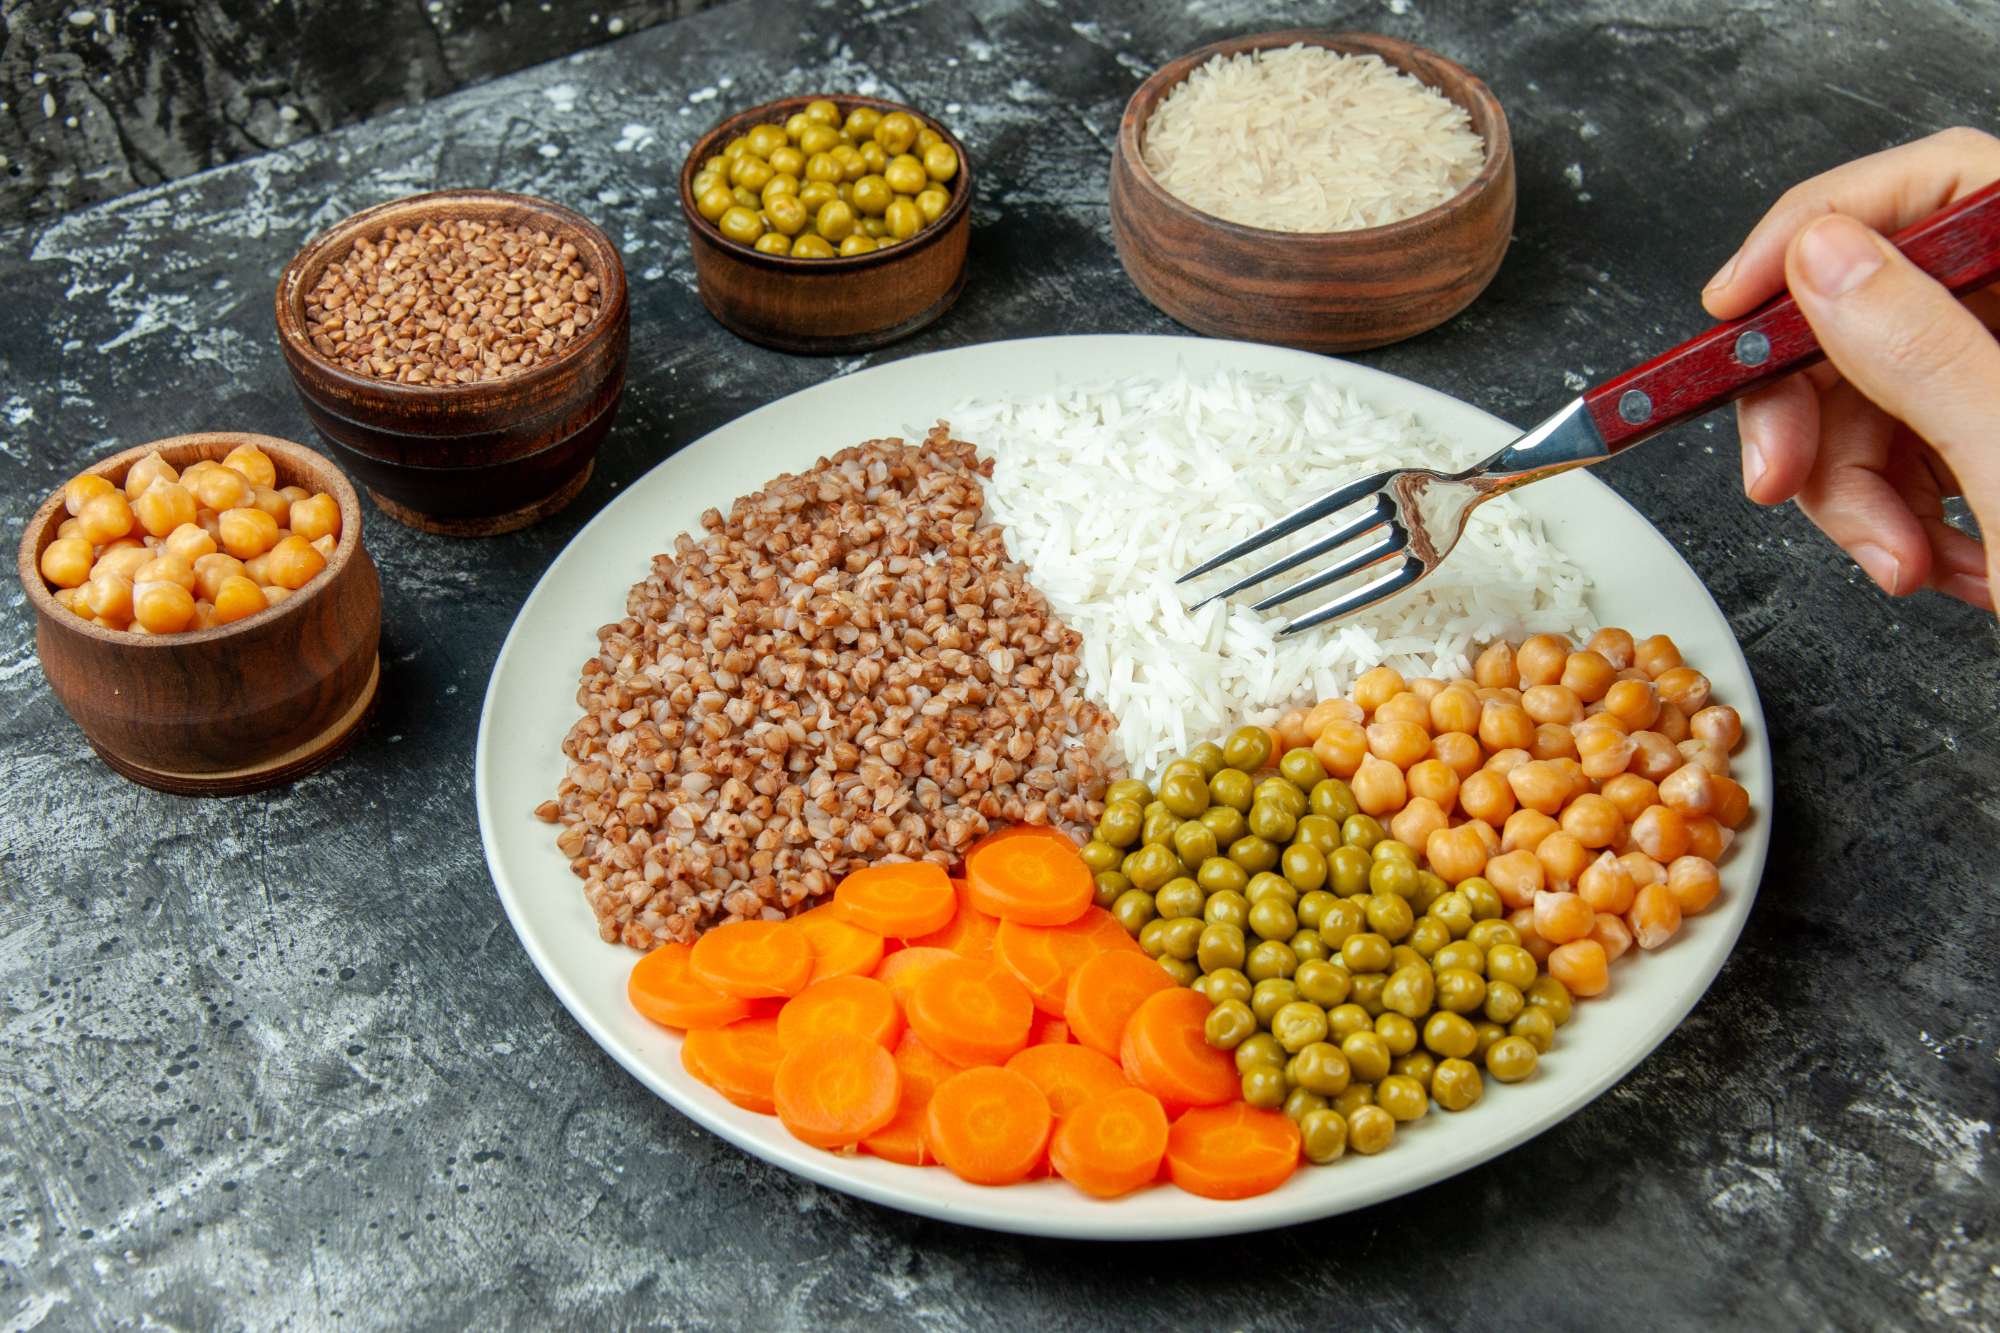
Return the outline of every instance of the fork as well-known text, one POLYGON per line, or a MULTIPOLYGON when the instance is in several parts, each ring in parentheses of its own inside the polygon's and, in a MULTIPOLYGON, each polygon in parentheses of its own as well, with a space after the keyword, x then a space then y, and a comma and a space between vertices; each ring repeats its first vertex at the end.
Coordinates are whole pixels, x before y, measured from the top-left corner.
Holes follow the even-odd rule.
MULTIPOLYGON (((1473 509, 1492 497, 1575 467, 1593 465, 1649 437, 1819 361, 1825 354, 1788 292, 1743 318, 1722 324, 1586 392, 1482 462, 1455 474, 1422 468, 1396 468, 1359 479, 1312 501, 1199 565, 1176 581, 1188 582, 1357 505, 1366 505, 1337 523, 1331 532, 1237 580, 1196 605, 1227 598, 1330 553, 1342 552, 1333 563, 1253 603, 1256 610, 1269 610, 1391 561, 1394 566, 1283 626, 1281 637, 1325 624, 1397 594, 1438 568, 1455 546, 1473 509)), ((2000 281, 2000 185, 1998 181, 1889 238, 1913 263, 1958 295, 2000 281)))

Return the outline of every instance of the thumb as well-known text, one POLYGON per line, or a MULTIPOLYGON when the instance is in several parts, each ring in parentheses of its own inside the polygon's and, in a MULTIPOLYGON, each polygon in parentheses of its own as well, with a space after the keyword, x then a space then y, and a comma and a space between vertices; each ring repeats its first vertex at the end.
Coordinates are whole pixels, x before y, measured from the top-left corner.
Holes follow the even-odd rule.
POLYGON ((1844 215, 1828 214, 1802 230, 1789 247, 1786 264, 1787 285, 1834 367, 1862 394, 1928 442, 1958 478, 1986 532, 2000 532, 2000 383, 2000 343, 1950 292, 1910 263, 1895 247, 1867 226, 1844 215))

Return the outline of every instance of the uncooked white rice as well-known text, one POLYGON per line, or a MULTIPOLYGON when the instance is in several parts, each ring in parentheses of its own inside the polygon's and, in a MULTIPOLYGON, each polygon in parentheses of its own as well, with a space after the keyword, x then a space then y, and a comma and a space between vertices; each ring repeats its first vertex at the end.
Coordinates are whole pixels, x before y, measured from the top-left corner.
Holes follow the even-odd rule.
POLYGON ((1148 119, 1141 154, 1146 166, 1169 192, 1206 213, 1248 226, 1290 232, 1331 232, 1378 226, 1420 213, 1449 199, 1474 178, 1484 164, 1485 148, 1462 107, 1374 55, 1350 56, 1315 46, 1294 46, 1211 59, 1168 93, 1148 119))
POLYGON ((1408 413, 1384 413, 1327 382, 1230 371, 1193 378, 1180 374, 1085 385, 1024 401, 963 403, 950 417, 954 433, 990 453, 996 464, 986 495, 1011 550, 1057 610, 1083 635, 1084 693, 1116 716, 1125 759, 1135 774, 1156 774, 1165 761, 1245 720, 1269 724, 1287 707, 1345 690, 1358 671, 1385 662, 1416 675, 1465 675, 1474 647, 1503 634, 1588 631, 1587 580, 1513 500, 1495 498, 1476 511, 1453 558, 1415 588, 1335 627, 1278 640, 1286 614, 1253 612, 1244 600, 1212 604, 1190 615, 1187 607, 1224 583, 1222 573, 1179 589, 1172 582, 1181 572, 1303 502, 1368 472, 1396 465, 1464 466, 1474 459, 1430 434, 1408 413))

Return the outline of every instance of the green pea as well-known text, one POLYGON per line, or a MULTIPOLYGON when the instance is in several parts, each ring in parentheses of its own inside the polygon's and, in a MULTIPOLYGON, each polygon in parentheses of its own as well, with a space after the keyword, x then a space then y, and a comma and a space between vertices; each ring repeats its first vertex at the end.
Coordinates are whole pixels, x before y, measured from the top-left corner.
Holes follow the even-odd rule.
POLYGON ((1342 1004, 1348 996, 1351 986, 1351 975, 1345 968, 1323 959, 1301 960, 1293 979, 1301 997, 1325 1008, 1332 1008, 1342 1004))
POLYGON ((1370 816, 1358 813, 1345 818, 1342 823, 1342 837, 1345 844, 1368 851, 1385 838, 1386 834, 1380 823, 1370 816))
POLYGON ((1242 1002, 1233 999, 1214 1004, 1204 1023, 1204 1039, 1210 1047, 1223 1050, 1233 1050, 1258 1029, 1258 1023, 1248 1006, 1242 1002))
POLYGON ((1352 1075, 1346 1057, 1333 1042, 1323 1040, 1308 1045, 1292 1056, 1286 1067, 1287 1076, 1293 1084, 1324 1096, 1336 1096, 1348 1086, 1352 1075))
POLYGON ((1247 1003, 1252 993, 1252 982, 1237 968, 1224 967, 1209 971, 1205 976, 1211 1001, 1217 1003, 1231 998, 1247 1003))
POLYGON ((1295 1087, 1288 1095, 1282 1106, 1283 1113, 1295 1121, 1301 1121, 1306 1115, 1324 1112, 1329 1109, 1327 1099, 1304 1089, 1295 1087))
POLYGON ((1254 981, 1269 978, 1289 978, 1295 973, 1299 960, 1286 943, 1275 940, 1264 940, 1253 947, 1245 963, 1245 972, 1254 981))
POLYGON ((1200 974, 1197 966, 1191 959, 1183 959, 1163 954, 1157 961, 1160 966, 1179 985, 1191 987, 1200 974))
POLYGON ((1141 808, 1143 816, 1149 819, 1161 813, 1168 813, 1163 802, 1156 797, 1141 808))
POLYGON ((1199 819, 1191 819, 1175 829, 1172 841, 1175 852, 1185 865, 1198 867, 1218 854, 1218 841, 1213 831, 1199 819))
POLYGON ((1182 917, 1164 921, 1160 937, 1163 956, 1181 960, 1193 960, 1197 953, 1200 937, 1206 925, 1197 917, 1182 917))
MULTIPOLYGON (((1393 1120, 1373 1105, 1374 1084, 1370 1083, 1351 1083, 1349 1087, 1331 1101, 1330 1108, 1350 1119, 1350 1137, 1352 1133, 1352 1118, 1365 1107, 1371 1117, 1378 1117, 1393 1135, 1393 1120)), ((1371 1146, 1364 1148, 1357 1147, 1357 1151, 1376 1152, 1387 1146, 1387 1141, 1370 1138, 1371 1146)))
POLYGON ((1536 978, 1524 991, 1528 1003, 1546 1010, 1557 1028, 1566 1024, 1572 1016, 1573 1008, 1571 995, 1564 984, 1552 976, 1545 974, 1536 978))
POLYGON ((1320 923, 1314 928, 1330 949, 1339 950, 1349 938, 1360 932, 1365 924, 1362 907, 1346 899, 1336 899, 1323 908, 1320 923))
POLYGON ((1268 1032, 1258 1032, 1247 1038, 1235 1048, 1234 1056, 1239 1074, 1258 1064, 1267 1065, 1282 1075, 1287 1056, 1282 1048, 1268 1032))
POLYGON ((1126 858, 1122 867, 1123 872, 1136 888, 1152 892, 1184 873, 1184 868, 1169 848, 1150 842, 1126 858))
POLYGON ((1244 1102, 1259 1109, 1274 1109, 1282 1105, 1288 1093, 1287 1081, 1281 1067, 1275 1064, 1256 1064, 1241 1073, 1241 1094, 1244 1102))
POLYGON ((1144 822, 1143 806, 1127 801, 1108 803, 1098 824, 1096 836, 1098 840, 1119 848, 1129 847, 1141 834, 1144 822))
POLYGON ((1427 960, 1407 945, 1398 943, 1392 947, 1388 972, 1393 973, 1401 968, 1410 966, 1423 967, 1428 965, 1427 960))
POLYGON ((1453 939, 1464 938, 1474 923, 1470 901, 1462 891, 1454 889, 1442 895, 1426 909, 1428 916, 1444 925, 1453 939))
POLYGON ((1409 1122, 1420 1118, 1428 1111, 1429 1098, 1423 1086, 1406 1077, 1389 1074, 1377 1083, 1375 1103, 1400 1123, 1409 1122))
POLYGON ((1308 813, 1307 799, 1304 792, 1283 779, 1274 777, 1259 782, 1253 794, 1253 805, 1267 802, 1278 806, 1292 816, 1295 821, 1308 813))
POLYGON ((1264 941, 1288 941, 1298 928, 1296 916, 1289 904, 1274 895, 1251 901, 1248 923, 1250 930, 1264 941))
POLYGON ((1249 773, 1262 769, 1270 758, 1271 744, 1270 733, 1261 727, 1246 725, 1231 733, 1222 746, 1223 757, 1227 766, 1249 773))
POLYGON ((1085 844, 1078 854, 1092 873, 1117 869, 1125 856, 1119 848, 1100 839, 1095 839, 1085 844))
POLYGON ((1468 1014, 1481 1008, 1486 1001, 1487 982, 1481 975, 1467 968, 1451 967, 1436 973, 1436 1003, 1439 1008, 1459 1014, 1468 1014))
POLYGON ((1327 777, 1310 788, 1309 805, 1312 813, 1339 824, 1359 813, 1358 804, 1348 783, 1336 777, 1327 777))
POLYGON ((1287 1052, 1294 1053, 1315 1042, 1323 1041, 1328 1033, 1326 1011, 1315 1004, 1302 1000, 1295 1000, 1282 1006, 1273 1013, 1269 1021, 1270 1030, 1287 1052))
POLYGON ((1350 994, 1351 1001, 1359 1005, 1373 1018, 1384 1012, 1386 1007, 1381 999, 1389 974, 1381 972, 1355 973, 1350 994))
POLYGON ((1239 814, 1247 812, 1251 806, 1254 783, 1249 773, 1233 767, 1220 769, 1209 778, 1209 793, 1212 805, 1236 810, 1239 814))
POLYGON ((1211 805, 1198 820, 1214 834, 1218 846, 1225 848, 1248 833, 1247 820, 1243 812, 1226 805, 1211 805))
POLYGON ((1307 814, 1298 819, 1294 835, 1294 844, 1310 847, 1324 858, 1331 856, 1341 845, 1338 822, 1319 814, 1307 814))
POLYGON ((1387 858, 1393 858, 1408 863, 1415 870, 1416 856, 1415 851, 1409 845, 1392 837, 1380 840, 1370 849, 1372 857, 1377 861, 1387 858))
POLYGON ((1213 742, 1201 742, 1192 748, 1186 757, 1187 761, 1195 765, 1200 771, 1204 779, 1211 779, 1225 766, 1221 747, 1213 742))
POLYGON ((1137 888, 1131 888, 1122 893, 1110 909, 1114 917, 1128 932, 1136 937, 1140 936, 1148 925, 1154 922, 1157 912, 1153 895, 1137 888))
POLYGON ((1163 845, 1170 850, 1173 834, 1184 821, 1169 809, 1163 808, 1146 816, 1142 830, 1142 841, 1148 845, 1163 845))
POLYGON ((1345 1154, 1348 1135, 1348 1122, 1337 1112, 1329 1107, 1311 1111, 1299 1119, 1303 1156, 1318 1166, 1339 1160, 1345 1154))
POLYGON ((1448 928, 1434 917, 1427 915, 1416 920, 1406 940, 1414 950, 1427 959, 1432 957, 1439 949, 1452 942, 1448 928))
POLYGON ((1324 767, 1310 748, 1300 747, 1289 750, 1281 757, 1278 767, 1281 776, 1303 792, 1310 792, 1315 785, 1328 778, 1324 767))
POLYGON ((1295 904, 1299 896, 1298 891, 1282 876, 1266 871, 1252 876, 1245 890, 1245 896, 1252 906, 1266 898, 1276 898, 1288 905, 1295 904))
POLYGON ((1349 1002, 1334 1006, 1328 1013, 1330 1038, 1336 1042, 1343 1041, 1355 1032, 1373 1031, 1373 1018, 1360 1005, 1349 1002))
POLYGON ((1508 1036, 1495 1041, 1485 1054, 1484 1061, 1486 1071, 1499 1081, 1505 1083, 1520 1082, 1533 1074, 1538 1064, 1539 1054, 1531 1042, 1519 1036, 1508 1036))
POLYGON ((1504 904, 1495 887, 1483 877, 1475 876, 1459 883, 1455 889, 1468 900, 1474 920, 1478 922, 1500 918, 1505 914, 1504 904))
POLYGON ((1400 941, 1410 933, 1414 923, 1414 915, 1408 901, 1391 893, 1377 893, 1370 897, 1365 913, 1370 930, 1392 941, 1400 941))
POLYGON ((1517 944, 1500 942, 1488 947, 1484 956, 1486 974, 1490 981, 1506 982, 1525 993, 1539 974, 1539 967, 1532 954, 1517 944))
POLYGON ((1318 928, 1327 906, 1339 901, 1333 895, 1322 890, 1311 890, 1302 894, 1295 908, 1302 927, 1318 928))
POLYGON ((1323 960, 1329 958, 1332 952, 1315 930, 1302 927, 1287 941, 1301 964, 1309 960, 1323 960))
POLYGON ((1295 982, 1288 979, 1274 977, 1256 981, 1253 987, 1250 1008, 1260 1024, 1268 1028, 1279 1009, 1298 1000, 1299 996, 1295 982))
POLYGON ((1413 1050, 1397 1057, 1392 1062, 1391 1070, 1392 1074, 1415 1079, 1428 1093, 1436 1065, 1436 1058, 1426 1051, 1413 1050))
POLYGON ((1244 931, 1233 925, 1211 923, 1204 926, 1199 939, 1196 958, 1204 973, 1212 973, 1219 969, 1235 969, 1243 967, 1247 954, 1247 946, 1244 931))
POLYGON ((1164 951, 1163 933, 1167 923, 1159 919, 1150 919, 1144 923, 1138 934, 1137 939, 1142 949, 1150 956, 1156 958, 1160 957, 1164 951))
POLYGON ((1419 913, 1427 912, 1430 906, 1450 888, 1441 877, 1428 870, 1419 870, 1418 875, 1418 887, 1416 892, 1411 898, 1413 909, 1419 913))
POLYGON ((1252 833, 1241 838, 1230 845, 1227 856, 1245 870, 1253 874, 1272 870, 1279 858, 1279 850, 1276 844, 1252 833))
POLYGON ((1344 898, 1366 890, 1372 863, 1365 850, 1347 844, 1328 855, 1329 874, 1332 891, 1344 898))
POLYGON ((1283 875, 1303 894, 1321 889, 1327 879, 1327 864, 1323 855, 1313 847, 1299 843, 1286 848, 1281 855, 1280 868, 1283 875))
POLYGON ((1538 1053, 1546 1054, 1554 1043, 1555 1025, 1545 1009, 1529 1006, 1508 1025, 1508 1030, 1511 1035, 1523 1038, 1532 1044, 1538 1053))
POLYGON ((1341 947, 1342 960, 1351 972, 1357 974, 1383 971, 1389 964, 1392 945, 1386 938, 1374 933, 1359 933, 1346 938, 1341 947))
POLYGON ((1120 872, 1115 870, 1098 871, 1094 876, 1096 905, 1107 910, 1111 909, 1122 894, 1130 888, 1130 881, 1120 872))
POLYGON ((1290 840, 1296 828, 1296 818, 1275 801, 1259 801, 1252 806, 1248 816, 1248 826, 1252 834, 1276 844, 1281 844, 1290 840))
POLYGON ((1370 891, 1378 895, 1391 894, 1401 898, 1410 898, 1416 890, 1418 881, 1417 871, 1413 864, 1393 856, 1375 859, 1369 871, 1368 882, 1370 891))
POLYGON ((1391 974, 1384 986, 1381 997, 1385 1008, 1413 1020, 1423 1018, 1431 1009, 1434 996, 1435 985, 1432 972, 1428 967, 1421 965, 1401 968, 1391 974))
POLYGON ((1455 1112, 1466 1109, 1479 1101, 1483 1095, 1483 1082, 1476 1066, 1462 1058, 1453 1057, 1441 1060, 1434 1071, 1431 1087, 1431 1095, 1445 1111, 1455 1112))
POLYGON ((1379 1034, 1371 1028, 1349 1034, 1340 1043, 1342 1053, 1348 1061, 1353 1079, 1374 1084, 1388 1074, 1391 1054, 1379 1034))
POLYGON ((1134 779, 1126 779, 1111 784, 1107 789, 1104 797, 1107 808, 1112 804, 1123 802, 1136 805, 1142 809, 1153 800, 1152 792, 1145 783, 1134 779))
POLYGON ((1243 868, 1225 856, 1215 855, 1202 861, 1196 875, 1197 881, 1205 891, 1211 895, 1228 892, 1242 894, 1249 880, 1249 875, 1243 868))
POLYGON ((1225 924, 1241 929, 1247 926, 1249 905, 1247 900, 1241 892, 1231 889, 1210 892, 1203 909, 1204 920, 1213 924, 1225 924))
POLYGON ((1160 799, 1173 814, 1184 819, 1198 817, 1209 805, 1209 795, 1207 783, 1199 770, 1190 766, 1189 770, 1164 776, 1160 788, 1160 799))
POLYGON ((1416 1047, 1419 1037, 1415 1023, 1408 1017, 1392 1010, 1387 1010, 1375 1016, 1374 1028, 1394 1057, 1410 1054, 1416 1047))
POLYGON ((1424 1023, 1423 1038, 1425 1047, 1441 1058, 1462 1058, 1472 1054, 1477 1048, 1478 1035, 1471 1022, 1460 1015, 1441 1010, 1432 1013, 1424 1023))
POLYGON ((1183 875, 1170 881, 1155 892, 1155 907, 1159 916, 1169 919, 1198 916, 1202 913, 1206 896, 1196 881, 1183 875))
POLYGON ((1485 982, 1486 991, 1481 1011, 1487 1020, 1504 1025, 1512 1022, 1525 1008, 1526 1002, 1523 993, 1518 987, 1507 981, 1493 980, 1485 982))

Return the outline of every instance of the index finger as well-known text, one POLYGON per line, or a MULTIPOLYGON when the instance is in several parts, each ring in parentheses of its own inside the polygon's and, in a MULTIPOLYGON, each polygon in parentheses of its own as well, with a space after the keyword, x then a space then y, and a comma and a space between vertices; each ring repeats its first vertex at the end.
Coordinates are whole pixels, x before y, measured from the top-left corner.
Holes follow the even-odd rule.
POLYGON ((1854 218, 1886 235, 1921 219, 2000 178, 2000 139, 1970 128, 1958 127, 1853 161, 1792 187, 1775 203, 1703 292, 1703 304, 1717 320, 1739 317, 1785 289, 1785 255, 1791 239, 1813 219, 1834 211, 1854 218))

